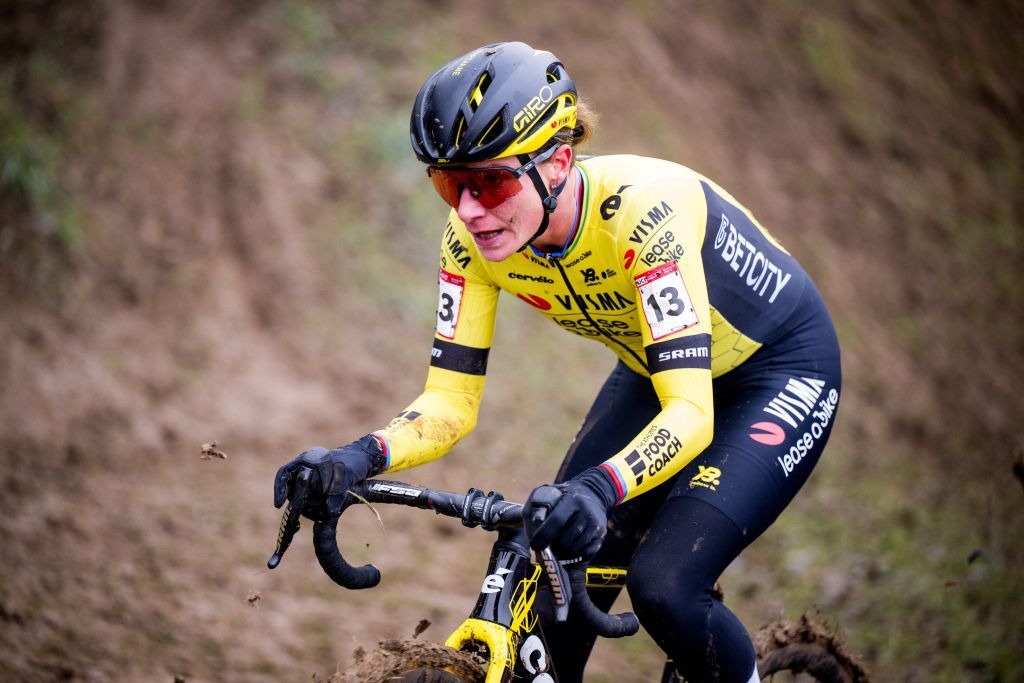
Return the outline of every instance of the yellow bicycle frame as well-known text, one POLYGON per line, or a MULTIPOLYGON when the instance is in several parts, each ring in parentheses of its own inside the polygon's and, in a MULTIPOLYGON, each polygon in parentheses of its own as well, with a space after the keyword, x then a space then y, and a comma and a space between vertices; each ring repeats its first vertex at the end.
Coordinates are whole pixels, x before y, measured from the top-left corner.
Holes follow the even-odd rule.
MULTIPOLYGON (((553 680, 543 670, 547 660, 546 647, 537 632, 538 615, 533 608, 536 597, 538 580, 542 570, 539 564, 531 563, 511 592, 506 592, 505 577, 516 573, 516 565, 505 566, 492 557, 491 570, 482 587, 481 599, 470 616, 446 640, 445 645, 457 650, 464 650, 476 642, 486 645, 488 655, 488 667, 484 683, 508 683, 518 677, 528 676, 533 681, 553 680), (495 601, 490 598, 495 595, 501 605, 503 597, 507 596, 507 617, 496 620, 480 618, 486 611, 494 611, 495 601), (530 652, 536 655, 538 647, 542 648, 538 660, 542 669, 538 671, 532 657, 520 659, 520 646, 531 639, 537 639, 531 645, 530 652)), ((587 571, 587 587, 621 587, 625 585, 626 570, 622 568, 604 567, 589 567, 587 571)))

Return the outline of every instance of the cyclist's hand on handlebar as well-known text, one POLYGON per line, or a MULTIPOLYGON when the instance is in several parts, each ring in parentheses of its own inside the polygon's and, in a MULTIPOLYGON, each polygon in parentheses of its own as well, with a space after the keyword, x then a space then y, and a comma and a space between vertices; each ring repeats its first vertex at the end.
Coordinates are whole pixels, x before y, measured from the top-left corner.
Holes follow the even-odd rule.
POLYGON ((312 519, 325 519, 340 513, 349 489, 354 485, 381 472, 386 464, 379 440, 370 434, 352 443, 330 450, 318 447, 307 450, 278 470, 274 484, 274 507, 281 507, 290 495, 293 475, 304 464, 314 470, 310 481, 310 495, 302 512, 312 519))
POLYGON ((524 506, 523 516, 531 547, 539 551, 550 546, 558 558, 568 563, 589 561, 600 548, 606 532, 608 511, 613 507, 616 499, 606 476, 598 470, 590 469, 571 480, 557 485, 546 485, 535 488, 524 506))

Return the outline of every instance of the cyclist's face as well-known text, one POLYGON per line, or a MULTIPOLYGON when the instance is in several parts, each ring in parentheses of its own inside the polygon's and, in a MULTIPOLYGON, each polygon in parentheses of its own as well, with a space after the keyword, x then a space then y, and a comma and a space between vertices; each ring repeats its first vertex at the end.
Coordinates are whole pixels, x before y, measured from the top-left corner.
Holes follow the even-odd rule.
MULTIPOLYGON (((457 214, 469 231, 482 257, 489 261, 501 261, 513 255, 536 231, 543 217, 543 210, 538 192, 529 177, 523 175, 518 180, 521 188, 495 205, 493 197, 487 197, 468 184, 459 188, 457 214)), ((467 170, 500 167, 518 168, 522 165, 515 157, 509 157, 464 165, 467 170)), ((537 169, 550 187, 550 166, 547 162, 538 165, 537 169)))

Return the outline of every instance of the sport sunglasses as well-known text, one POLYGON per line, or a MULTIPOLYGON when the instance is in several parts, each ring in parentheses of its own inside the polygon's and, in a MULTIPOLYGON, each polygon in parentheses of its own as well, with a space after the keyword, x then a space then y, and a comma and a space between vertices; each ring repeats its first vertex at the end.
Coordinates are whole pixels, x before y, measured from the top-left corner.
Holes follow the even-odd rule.
POLYGON ((459 206, 462 188, 467 188, 471 194, 485 209, 492 209, 519 193, 523 188, 520 177, 539 164, 549 159, 557 149, 558 144, 541 153, 518 168, 500 166, 476 168, 431 166, 427 166, 427 173, 431 180, 436 191, 447 204, 457 209, 459 206))

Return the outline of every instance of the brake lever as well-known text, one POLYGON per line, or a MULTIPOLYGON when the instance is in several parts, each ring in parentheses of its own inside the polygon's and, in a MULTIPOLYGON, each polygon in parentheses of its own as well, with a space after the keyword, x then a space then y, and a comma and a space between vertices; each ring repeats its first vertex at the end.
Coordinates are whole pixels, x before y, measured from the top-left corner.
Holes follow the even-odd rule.
POLYGON ((270 570, 277 567, 287 549, 290 545, 295 534, 300 529, 300 518, 309 489, 309 483, 313 469, 306 465, 301 465, 295 477, 293 492, 286 505, 282 515, 276 547, 274 552, 268 560, 267 565, 270 570))
POLYGON ((551 589, 555 604, 555 618, 558 623, 563 623, 567 620, 572 598, 572 591, 568 574, 566 570, 557 559, 550 547, 548 547, 537 553, 539 562, 544 568, 551 589))
MULTIPOLYGON (((536 551, 537 561, 544 569, 552 594, 555 604, 555 616, 557 622, 562 623, 567 620, 572 598, 572 589, 567 571, 558 560, 549 546, 540 551, 536 551)), ((548 486, 543 492, 535 491, 534 496, 538 498, 539 505, 533 511, 531 521, 535 526, 540 526, 546 518, 550 509, 561 494, 554 486, 548 486)))

